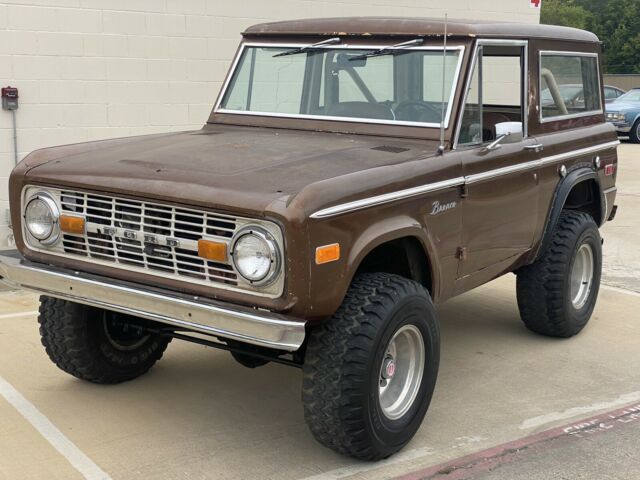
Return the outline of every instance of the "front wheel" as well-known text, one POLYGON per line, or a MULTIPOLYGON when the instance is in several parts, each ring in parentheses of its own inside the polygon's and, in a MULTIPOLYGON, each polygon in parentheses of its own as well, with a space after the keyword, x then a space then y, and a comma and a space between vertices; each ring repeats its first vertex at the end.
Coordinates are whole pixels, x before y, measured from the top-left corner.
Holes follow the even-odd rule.
POLYGON ((307 348, 303 370, 303 390, 302 395, 306 420, 315 438, 324 445, 340 453, 364 460, 376 460, 388 457, 405 446, 418 430, 431 400, 438 372, 440 343, 439 328, 433 303, 424 288, 417 283, 396 275, 381 273, 359 275, 353 282, 340 309, 330 320, 312 332, 307 348))
POLYGON ((39 316, 41 340, 49 357, 60 369, 78 378, 99 384, 115 384, 136 378, 147 372, 162 356, 171 338, 147 331, 143 326, 143 320, 117 313, 49 297, 41 296, 39 316))
POLYGON ((599 290, 602 265, 602 243, 597 224, 589 214, 578 211, 567 210, 562 212, 546 250, 536 262, 520 270, 517 277, 517 299, 522 320, 529 329, 537 333, 548 336, 566 338, 576 335, 587 325, 595 306, 599 290))
POLYGON ((638 119, 632 127, 629 134, 630 140, 633 143, 640 143, 640 119, 638 119))

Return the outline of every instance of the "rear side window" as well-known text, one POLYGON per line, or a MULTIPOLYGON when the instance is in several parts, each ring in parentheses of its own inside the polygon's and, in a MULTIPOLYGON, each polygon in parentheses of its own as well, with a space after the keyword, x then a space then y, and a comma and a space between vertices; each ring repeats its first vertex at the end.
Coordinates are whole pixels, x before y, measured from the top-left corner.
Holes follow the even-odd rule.
POLYGON ((609 88, 605 87, 604 89, 605 99, 608 100, 617 98, 619 96, 619 92, 613 88, 609 88))
POLYGON ((595 114, 602 112, 601 94, 597 54, 584 54, 557 52, 541 52, 540 61, 540 108, 542 121, 550 121, 595 114))

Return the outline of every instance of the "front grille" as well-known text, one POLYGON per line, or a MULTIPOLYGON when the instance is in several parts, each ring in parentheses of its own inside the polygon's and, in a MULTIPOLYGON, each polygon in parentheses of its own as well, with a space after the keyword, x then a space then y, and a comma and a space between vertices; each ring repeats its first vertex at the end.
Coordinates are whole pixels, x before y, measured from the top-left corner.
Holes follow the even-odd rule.
POLYGON ((63 233, 62 248, 66 255, 88 258, 104 262, 112 262, 123 267, 132 267, 152 273, 195 280, 199 283, 209 282, 228 285, 238 285, 238 276, 230 265, 205 260, 198 256, 197 241, 202 238, 228 240, 233 236, 238 227, 238 219, 233 216, 111 196, 67 190, 60 190, 59 197, 63 213, 82 215, 86 218, 87 230, 85 235, 63 233), (163 238, 162 242, 154 244, 153 238, 163 238))

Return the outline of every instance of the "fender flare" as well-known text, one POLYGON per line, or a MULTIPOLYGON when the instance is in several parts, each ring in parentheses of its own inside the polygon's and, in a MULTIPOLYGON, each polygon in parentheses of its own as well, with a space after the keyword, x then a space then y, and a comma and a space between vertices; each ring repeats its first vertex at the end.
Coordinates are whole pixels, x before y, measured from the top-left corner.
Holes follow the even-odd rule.
POLYGON ((552 235, 561 213, 571 192, 575 186, 586 181, 594 180, 597 186, 599 197, 599 206, 600 214, 599 218, 594 219, 600 227, 606 219, 607 202, 601 186, 599 177, 597 172, 591 165, 580 164, 573 169, 561 180, 556 188, 549 213, 547 219, 542 239, 532 261, 536 261, 539 257, 546 249, 551 241, 552 235))
POLYGON ((353 248, 348 259, 348 269, 351 282, 362 262, 371 252, 381 245, 403 238, 413 237, 418 241, 429 263, 428 273, 431 278, 433 292, 430 292, 433 298, 439 294, 440 288, 439 264, 434 244, 431 238, 414 218, 407 216, 397 216, 385 219, 370 226, 354 239, 353 248))

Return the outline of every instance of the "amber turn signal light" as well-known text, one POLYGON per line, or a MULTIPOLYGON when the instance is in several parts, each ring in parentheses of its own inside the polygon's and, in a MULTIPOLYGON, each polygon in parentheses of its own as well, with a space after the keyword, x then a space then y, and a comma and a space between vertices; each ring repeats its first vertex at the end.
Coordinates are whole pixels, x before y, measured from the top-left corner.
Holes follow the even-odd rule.
POLYGON ((337 243, 329 245, 324 246, 316 248, 316 263, 318 265, 332 262, 336 261, 340 259, 340 245, 337 243))
POLYGON ((75 216, 61 215, 59 219, 60 229, 65 233, 82 235, 85 233, 85 229, 86 223, 84 218, 75 216))
POLYGON ((203 258, 209 260, 219 262, 227 262, 227 247, 226 243, 200 239, 198 242, 198 255, 203 258))

